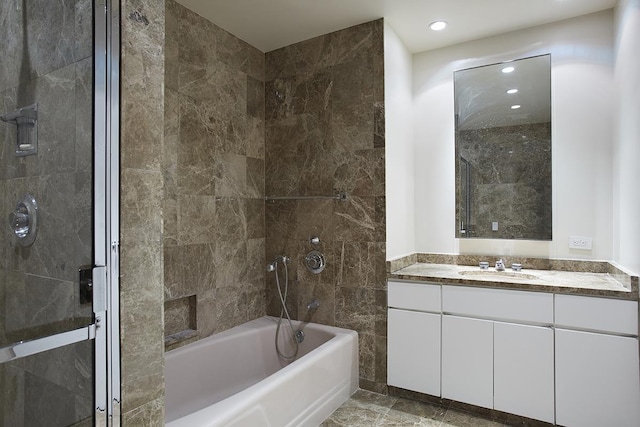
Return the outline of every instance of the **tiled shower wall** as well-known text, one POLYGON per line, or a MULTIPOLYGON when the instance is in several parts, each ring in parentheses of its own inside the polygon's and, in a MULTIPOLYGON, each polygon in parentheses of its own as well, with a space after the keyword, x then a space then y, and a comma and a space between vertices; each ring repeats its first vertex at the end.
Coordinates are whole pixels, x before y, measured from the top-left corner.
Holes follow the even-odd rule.
MULTIPOLYGON (((384 393, 386 386, 385 168, 383 21, 378 20, 295 44, 266 54, 266 166, 265 183, 267 196, 327 196, 343 190, 348 194, 348 201, 328 200, 279 201, 266 203, 266 254, 268 263, 278 255, 291 256, 289 312, 299 319, 358 330, 360 349, 360 385, 364 388, 384 393), (320 249, 327 258, 327 268, 318 275, 310 273, 303 264, 304 256, 312 249, 320 249), (315 299, 321 303, 317 310, 307 311, 307 303, 315 299), (313 236, 320 237, 320 245, 312 245, 308 240, 313 236)), ((268 313, 277 316, 280 312, 274 275, 270 273, 266 279, 268 313)))
POLYGON ((166 1, 165 109, 165 141, 162 162, 164 181, 163 211, 164 215, 163 249, 164 253, 165 335, 198 339, 265 315, 264 154, 264 54, 172 0, 166 1))
POLYGON ((383 42, 383 21, 364 24, 264 54, 172 0, 166 2, 165 73, 165 126, 163 164, 165 335, 193 340, 224 330, 265 314, 279 314, 273 275, 266 277, 265 266, 277 253, 291 256, 290 312, 296 318, 355 329, 360 333, 361 363, 361 386, 383 392, 386 382, 386 339, 383 42), (328 261, 328 268, 318 276, 307 272, 300 262, 310 249, 309 236, 318 236, 328 261), (332 195, 336 191, 347 191, 348 200, 280 201, 264 206, 265 186, 267 196, 332 195), (306 302, 318 298, 321 307, 315 312, 306 312, 306 302))
MULTIPOLYGON (((92 234, 91 221, 91 189, 92 23, 91 2, 86 0, 64 2, 0 1, 0 114, 10 113, 18 109, 38 102, 38 154, 16 158, 16 127, 0 121, 0 317, 0 346, 57 333, 90 323, 91 306, 79 302, 78 267, 91 263, 92 234), (32 194, 38 204, 38 235, 31 247, 21 247, 11 235, 7 217, 25 193, 32 194)), ((51 424, 66 425, 85 420, 83 425, 90 425, 92 411, 92 344, 83 342, 0 365, 0 425, 15 426, 41 425, 46 418, 51 424)))

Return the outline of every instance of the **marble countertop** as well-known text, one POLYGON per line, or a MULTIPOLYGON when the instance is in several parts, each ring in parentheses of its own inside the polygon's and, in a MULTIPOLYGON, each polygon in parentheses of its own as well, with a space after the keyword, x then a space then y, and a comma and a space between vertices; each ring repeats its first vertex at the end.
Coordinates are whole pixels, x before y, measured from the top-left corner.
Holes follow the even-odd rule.
POLYGON ((631 288, 627 288, 613 276, 607 273, 573 272, 549 270, 542 270, 524 269, 520 272, 514 272, 509 268, 503 272, 498 272, 492 267, 487 270, 482 270, 477 266, 421 263, 416 263, 391 273, 388 278, 395 279, 417 281, 426 281, 433 283, 514 289, 570 294, 612 297, 621 299, 638 300, 638 289, 637 284, 633 284, 631 288))

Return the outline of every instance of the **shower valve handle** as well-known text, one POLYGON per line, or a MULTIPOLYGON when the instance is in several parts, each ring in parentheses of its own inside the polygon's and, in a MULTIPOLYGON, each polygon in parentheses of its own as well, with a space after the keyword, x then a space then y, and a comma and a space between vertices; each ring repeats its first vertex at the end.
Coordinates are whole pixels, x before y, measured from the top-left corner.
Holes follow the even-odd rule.
POLYGON ((305 263, 309 271, 315 274, 318 274, 323 271, 326 266, 326 261, 324 255, 320 252, 315 250, 308 253, 305 258, 305 263))

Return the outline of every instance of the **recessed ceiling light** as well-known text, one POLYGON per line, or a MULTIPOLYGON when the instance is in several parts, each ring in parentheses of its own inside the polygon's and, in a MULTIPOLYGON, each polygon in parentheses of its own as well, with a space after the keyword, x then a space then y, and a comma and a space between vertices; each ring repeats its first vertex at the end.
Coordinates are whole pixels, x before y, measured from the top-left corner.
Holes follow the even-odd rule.
POLYGON ((509 94, 514 94, 518 92, 518 89, 510 89, 506 91, 508 95, 509 94))
POLYGON ((434 31, 440 31, 447 27, 447 22, 443 21, 435 21, 430 24, 429 23, 429 28, 434 31))
POLYGON ((517 105, 513 105, 509 108, 516 110, 514 109, 517 109, 521 108, 521 105, 515 104, 517 105))
POLYGON ((510 73, 514 71, 516 69, 512 66, 506 66, 508 67, 504 67, 501 71, 504 73, 510 73))

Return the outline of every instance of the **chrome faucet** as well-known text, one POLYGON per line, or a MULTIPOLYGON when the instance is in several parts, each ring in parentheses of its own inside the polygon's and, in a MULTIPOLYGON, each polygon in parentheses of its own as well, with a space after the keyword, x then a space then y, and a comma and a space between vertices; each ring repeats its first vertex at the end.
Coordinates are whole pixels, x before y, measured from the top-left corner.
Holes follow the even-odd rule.
POLYGON ((320 302, 316 299, 314 299, 307 304, 307 311, 308 311, 319 308, 320 304, 320 302))
POLYGON ((505 265, 503 260, 502 258, 497 261, 496 260, 495 269, 497 271, 505 271, 505 265))

